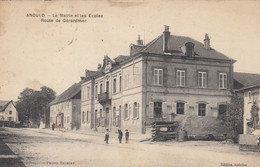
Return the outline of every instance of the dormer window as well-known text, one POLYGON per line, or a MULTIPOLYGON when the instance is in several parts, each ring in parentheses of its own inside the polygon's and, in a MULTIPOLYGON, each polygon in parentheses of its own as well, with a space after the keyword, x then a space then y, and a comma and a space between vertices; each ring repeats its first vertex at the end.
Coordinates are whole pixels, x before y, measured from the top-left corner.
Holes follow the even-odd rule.
POLYGON ((192 42, 188 42, 185 44, 186 50, 186 56, 189 57, 193 57, 194 55, 194 44, 192 42))

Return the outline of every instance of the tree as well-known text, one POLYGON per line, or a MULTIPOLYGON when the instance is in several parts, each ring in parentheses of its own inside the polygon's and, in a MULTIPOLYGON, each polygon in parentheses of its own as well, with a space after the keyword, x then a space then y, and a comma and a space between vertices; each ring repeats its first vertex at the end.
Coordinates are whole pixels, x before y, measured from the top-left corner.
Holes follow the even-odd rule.
POLYGON ((259 109, 255 101, 252 106, 250 111, 251 115, 251 117, 248 123, 247 124, 249 127, 254 129, 254 130, 258 129, 259 115, 259 109))
POLYGON ((233 139, 233 141, 237 142, 238 140, 238 135, 243 133, 243 116, 244 104, 244 100, 242 96, 238 94, 233 94, 230 104, 227 105, 227 108, 226 115, 222 118, 225 124, 229 131, 230 132, 229 137, 233 139))
POLYGON ((48 104, 55 98, 55 92, 51 89, 45 86, 42 86, 39 92, 32 89, 27 88, 23 90, 18 98, 18 100, 16 104, 16 107, 18 111, 20 120, 22 124, 26 124, 29 127, 33 125, 35 126, 39 126, 41 122, 42 122, 47 125, 48 123, 48 114, 50 109, 48 104))

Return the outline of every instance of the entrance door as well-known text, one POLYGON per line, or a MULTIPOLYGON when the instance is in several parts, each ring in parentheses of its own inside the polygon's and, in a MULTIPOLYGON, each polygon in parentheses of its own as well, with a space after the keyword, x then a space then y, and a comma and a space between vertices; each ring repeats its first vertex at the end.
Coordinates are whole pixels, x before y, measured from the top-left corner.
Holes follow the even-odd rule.
POLYGON ((219 105, 219 112, 218 117, 221 118, 225 117, 226 115, 227 106, 223 104, 221 105, 219 105))
POLYGON ((119 107, 119 114, 118 125, 120 129, 121 127, 121 104, 119 107))
POLYGON ((107 127, 108 129, 109 125, 109 108, 106 108, 105 121, 105 127, 107 127))

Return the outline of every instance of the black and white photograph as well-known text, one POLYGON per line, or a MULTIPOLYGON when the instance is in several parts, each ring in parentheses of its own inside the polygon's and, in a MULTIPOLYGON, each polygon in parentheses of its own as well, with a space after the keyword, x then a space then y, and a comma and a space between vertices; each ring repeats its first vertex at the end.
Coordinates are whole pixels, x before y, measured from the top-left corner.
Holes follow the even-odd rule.
POLYGON ((260 167, 260 124, 259 120, 260 92, 260 1, 256 0, 150 0, 59 0, 0 0, 0 167, 177 167, 260 167))

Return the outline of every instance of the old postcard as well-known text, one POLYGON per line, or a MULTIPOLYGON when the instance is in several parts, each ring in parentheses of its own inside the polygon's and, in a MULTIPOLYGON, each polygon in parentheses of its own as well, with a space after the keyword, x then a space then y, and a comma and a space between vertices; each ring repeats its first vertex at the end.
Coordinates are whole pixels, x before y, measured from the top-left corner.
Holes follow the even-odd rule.
POLYGON ((57 167, 63 166, 92 167, 106 166, 119 167, 145 166, 174 167, 256 167, 260 166, 260 127, 259 116, 260 68, 259 64, 260 48, 260 2, 252 0, 236 1, 222 1, 164 0, 160 1, 136 0, 70 0, 38 0, 0 0, 0 151, 0 166, 57 167))

